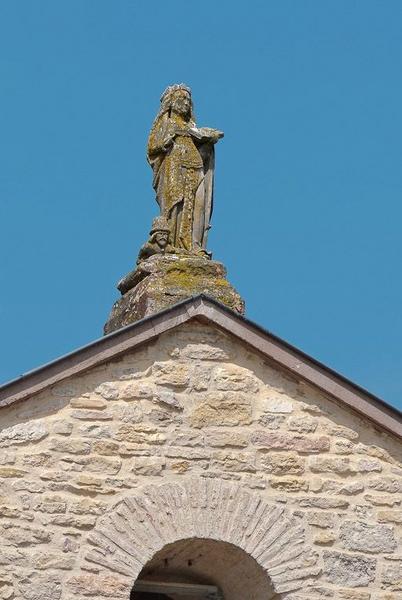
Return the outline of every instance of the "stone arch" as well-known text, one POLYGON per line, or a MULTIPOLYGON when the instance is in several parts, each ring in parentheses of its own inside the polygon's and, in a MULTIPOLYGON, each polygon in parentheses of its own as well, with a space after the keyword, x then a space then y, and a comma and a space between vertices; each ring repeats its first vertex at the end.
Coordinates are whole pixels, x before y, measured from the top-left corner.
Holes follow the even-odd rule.
POLYGON ((197 538, 227 542, 245 551, 263 568, 269 578, 276 593, 283 594, 296 590, 307 584, 308 579, 320 574, 307 542, 304 527, 283 505, 265 500, 257 493, 245 490, 238 484, 215 479, 190 479, 149 485, 125 497, 100 518, 94 531, 89 534, 88 540, 92 547, 85 555, 85 560, 99 565, 122 576, 120 585, 126 586, 128 599, 133 584, 146 563, 165 546, 179 540, 197 538))

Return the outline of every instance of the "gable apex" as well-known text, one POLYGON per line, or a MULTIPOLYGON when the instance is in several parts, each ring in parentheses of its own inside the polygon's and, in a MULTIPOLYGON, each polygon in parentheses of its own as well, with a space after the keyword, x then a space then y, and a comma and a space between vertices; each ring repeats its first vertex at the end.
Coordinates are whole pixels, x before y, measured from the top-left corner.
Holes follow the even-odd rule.
POLYGON ((112 333, 96 341, 7 383, 0 387, 0 408, 22 401, 61 381, 119 357, 131 350, 158 338, 158 336, 192 320, 211 324, 232 336, 281 368, 300 379, 304 380, 375 424, 399 437, 402 437, 402 413, 380 399, 276 336, 209 297, 202 294, 186 300, 171 307, 112 333))

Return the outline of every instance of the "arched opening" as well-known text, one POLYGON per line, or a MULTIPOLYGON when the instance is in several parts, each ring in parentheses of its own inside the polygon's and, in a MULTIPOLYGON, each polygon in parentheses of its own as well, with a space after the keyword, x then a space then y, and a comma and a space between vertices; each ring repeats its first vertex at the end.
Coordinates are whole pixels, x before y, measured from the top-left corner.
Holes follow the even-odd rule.
POLYGON ((247 552, 232 544, 211 539, 191 538, 168 544, 155 554, 142 570, 131 591, 130 600, 245 600, 278 600, 279 596, 274 593, 269 577, 259 564, 247 552))

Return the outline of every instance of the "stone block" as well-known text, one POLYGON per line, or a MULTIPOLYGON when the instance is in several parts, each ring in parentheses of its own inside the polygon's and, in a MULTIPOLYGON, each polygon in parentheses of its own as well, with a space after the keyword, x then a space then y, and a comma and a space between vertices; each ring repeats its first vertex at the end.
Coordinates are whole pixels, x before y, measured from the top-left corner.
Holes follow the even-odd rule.
POLYGON ((402 510, 382 510, 378 512, 378 519, 380 523, 394 523, 400 525, 402 525, 402 510))
POLYGON ((224 471, 241 472, 256 472, 255 459, 254 454, 248 453, 232 452, 230 453, 223 451, 214 453, 211 465, 212 469, 219 469, 224 471))
POLYGON ((268 473, 275 475, 299 475, 304 473, 305 468, 304 466, 305 460, 293 452, 285 452, 277 453, 273 452, 260 457, 260 464, 262 469, 268 473))
POLYGON ((85 455, 89 454, 91 450, 91 443, 77 438, 75 439, 71 438, 67 440, 65 439, 53 438, 50 443, 50 450, 64 454, 85 455))
POLYGON ((216 389, 224 391, 243 391, 249 393, 256 393, 259 388, 259 381, 248 370, 234 365, 227 365, 215 369, 213 375, 212 382, 216 389))
POLYGON ((190 379, 190 373, 191 367, 186 363, 182 363, 175 361, 169 361, 167 362, 155 362, 152 368, 153 379, 158 385, 165 386, 169 386, 182 388, 188 386, 190 379))
POLYGON ((402 592, 402 560, 394 560, 387 563, 383 564, 381 575, 381 582, 385 588, 390 588, 394 591, 402 592))
POLYGON ((206 343, 202 343, 196 344, 188 343, 185 347, 180 350, 179 353, 180 358, 185 359, 199 360, 218 361, 229 361, 232 357, 229 351, 226 349, 219 347, 206 343))
POLYGON ((396 493, 402 493, 402 478, 385 476, 383 477, 379 477, 368 480, 367 484, 369 488, 377 491, 389 493, 391 494, 396 493))
POLYGON ((88 397, 81 396, 81 397, 71 399, 70 404, 71 408, 84 409, 97 409, 101 410, 107 407, 108 403, 104 400, 96 396, 92 396, 88 397))
POLYGON ((157 429, 149 426, 148 428, 133 424, 124 424, 120 425, 115 435, 115 440, 138 444, 155 444, 157 445, 164 444, 166 440, 166 435, 162 433, 157 432, 157 429))
POLYGON ((288 429, 291 431, 295 431, 299 433, 313 433, 317 430, 318 420, 308 417, 304 416, 302 417, 290 417, 288 421, 288 429))
POLYGON ((273 449, 280 450, 294 450, 300 453, 317 453, 329 451, 330 446, 330 440, 326 437, 308 437, 301 435, 288 432, 271 432, 260 430, 262 431, 256 431, 252 434, 250 439, 252 444, 264 450, 269 450, 273 449))
POLYGON ((248 440, 246 434, 238 431, 230 431, 220 430, 210 430, 205 434, 206 438, 205 440, 207 445, 214 447, 244 447, 248 445, 248 440))
POLYGON ((250 398, 241 392, 222 392, 216 391, 204 395, 204 399, 192 412, 190 416, 190 423, 193 427, 200 428, 214 426, 230 426, 245 425, 251 423, 252 410, 250 398))
POLYGON ((280 395, 276 396, 272 393, 262 401, 262 407, 264 411, 274 413, 279 413, 288 414, 293 412, 293 405, 292 401, 287 398, 280 395))
POLYGON ((375 579, 376 567, 376 559, 354 554, 349 554, 333 551, 324 551, 323 557, 324 563, 324 576, 327 581, 333 584, 338 585, 352 587, 365 587, 370 585, 375 579))
POLYGON ((385 525, 370 525, 363 522, 345 521, 341 523, 340 532, 340 538, 345 549, 362 552, 371 553, 376 553, 393 552, 397 544, 392 527, 385 525))
POLYGON ((161 475, 164 468, 165 468, 166 460, 162 457, 136 457, 133 462, 132 471, 137 475, 153 476, 157 476, 161 475))
POLYGON ((265 413, 260 416, 258 420, 259 424, 267 428, 272 430, 276 430, 280 428, 286 418, 284 415, 280 415, 265 413))
POLYGON ((8 446, 8 445, 32 442, 37 442, 46 437, 49 433, 48 427, 41 421, 30 421, 26 423, 22 423, 3 429, 0 433, 0 447, 8 446))
POLYGON ((270 482, 271 487, 275 490, 286 492, 293 492, 308 491, 308 482, 303 479, 301 479, 294 477, 285 476, 277 479, 271 479, 270 482))

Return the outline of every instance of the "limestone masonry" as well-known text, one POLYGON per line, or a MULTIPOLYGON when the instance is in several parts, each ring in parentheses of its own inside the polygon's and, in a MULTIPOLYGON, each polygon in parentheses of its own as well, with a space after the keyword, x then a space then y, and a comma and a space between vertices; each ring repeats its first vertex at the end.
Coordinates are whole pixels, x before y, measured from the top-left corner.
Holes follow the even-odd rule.
POLYGON ((33 397, 1 409, 0 454, 0 599, 37 600, 129 599, 132 586, 146 564, 171 544, 197 543, 208 552, 195 552, 185 545, 180 552, 193 556, 196 570, 198 556, 226 598, 233 600, 321 600, 400 600, 402 596, 402 441, 307 383, 293 376, 217 327, 189 320, 146 344, 48 388, 33 397))

